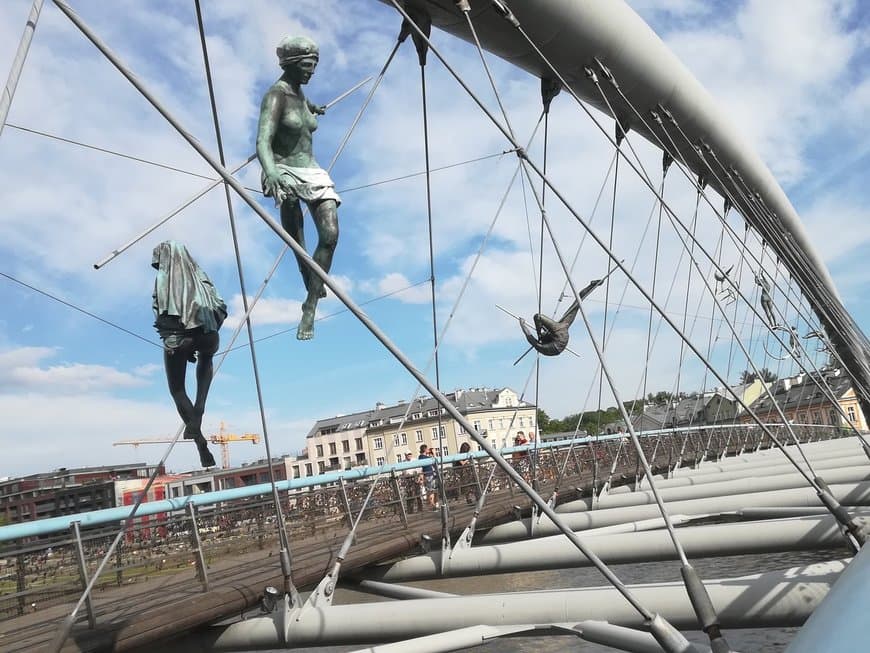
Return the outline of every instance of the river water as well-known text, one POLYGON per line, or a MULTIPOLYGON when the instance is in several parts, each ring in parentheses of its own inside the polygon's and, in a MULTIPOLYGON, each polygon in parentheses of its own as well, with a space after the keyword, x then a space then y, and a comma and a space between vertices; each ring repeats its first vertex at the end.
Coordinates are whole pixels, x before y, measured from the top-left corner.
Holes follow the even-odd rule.
MULTIPOLYGON (((595 569, 575 569, 420 582, 409 584, 435 590, 460 594, 481 594, 512 591, 527 591, 541 589, 556 589, 606 585, 605 581, 595 569)), ((805 565, 848 556, 848 551, 805 552, 725 557, 691 560, 703 580, 732 577, 805 565)), ((585 653, 612 653, 614 649, 592 644, 571 636, 504 638, 470 650, 486 653, 555 653, 565 651, 577 651, 585 653)), ((726 630, 725 635, 732 647, 744 653, 783 651, 796 632, 793 628, 753 629, 726 630)), ((679 564, 675 561, 641 565, 637 564, 613 565, 612 568, 620 579, 629 584, 674 581, 680 581, 679 564)), ((342 589, 336 597, 336 603, 350 603, 386 600, 368 595, 342 589)), ((307 653, 343 653, 360 649, 361 646, 302 649, 295 649, 307 653)), ((707 637, 701 632, 686 632, 686 636, 692 641, 706 643, 707 637)), ((397 601, 395 619, 401 619, 401 606, 397 601)))

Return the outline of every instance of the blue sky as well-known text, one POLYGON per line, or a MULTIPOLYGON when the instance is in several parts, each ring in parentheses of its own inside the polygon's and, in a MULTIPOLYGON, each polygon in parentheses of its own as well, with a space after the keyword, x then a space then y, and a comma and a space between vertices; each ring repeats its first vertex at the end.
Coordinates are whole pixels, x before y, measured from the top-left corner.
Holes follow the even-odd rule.
MULTIPOLYGON (((152 341, 146 343, 0 278, 0 441, 4 446, 0 477, 71 466, 159 459, 161 447, 111 447, 113 440, 174 434, 178 418, 166 391, 151 309, 151 248, 165 238, 183 240, 233 309, 222 339, 226 346, 242 305, 222 191, 214 191, 98 272, 91 265, 205 186, 205 180, 65 144, 15 128, 35 129, 209 176, 209 168, 49 2, 47 3, 0 144, 0 218, 2 229, 0 271, 65 299, 152 341)), ((859 325, 868 326, 867 276, 870 143, 864 122, 870 106, 870 17, 859 1, 761 0, 710 3, 699 0, 629 0, 716 98, 776 175, 797 208, 859 325)), ((405 45, 332 175, 342 195, 340 240, 332 272, 359 303, 428 279, 424 185, 420 177, 352 190, 423 169, 418 70, 411 45, 405 45)), ((306 92, 322 104, 381 68, 400 24, 392 9, 372 0, 298 0, 292 3, 203 3, 227 160, 235 164, 252 153, 260 96, 279 75, 273 48, 285 34, 307 33, 321 45, 321 63, 306 92)), ((273 453, 297 453, 313 420, 411 397, 416 383, 347 312, 317 323, 315 340, 301 344, 293 338, 303 293, 295 262, 285 260, 254 313, 255 335, 260 338, 288 330, 256 345, 273 453)), ((529 230, 536 244, 539 218, 525 216, 522 189, 515 184, 440 350, 442 388, 479 386, 524 388, 532 360, 511 366, 524 347, 516 324, 497 310, 495 303, 530 318, 537 305, 529 230)), ((202 143, 215 145, 192 3, 77 0, 73 5, 202 143)), ((433 175, 438 317, 443 326, 514 170, 515 157, 495 157, 433 175)), ((564 95, 552 107, 550 162, 555 180, 588 216, 612 158, 610 147, 564 95)), ((434 167, 497 154, 508 146, 434 60, 427 69, 434 167)), ((554 417, 598 404, 594 354, 578 322, 570 346, 581 355, 544 361, 539 402, 554 417)), ((637 394, 646 342, 646 309, 634 290, 615 314, 624 279, 614 278, 608 322, 614 329, 607 355, 625 399, 637 394)), ((233 432, 262 432, 247 349, 231 353, 213 385, 204 427, 213 433, 222 419, 233 432)), ((417 285, 365 308, 416 364, 424 367, 431 353, 432 333, 428 285, 417 285)), ((640 238, 654 203, 647 190, 623 168, 615 211, 615 250, 636 264, 641 280, 652 278, 652 246, 640 238)), ((247 207, 235 201, 248 294, 253 296, 280 250, 280 242, 247 207)), ((691 289, 687 329, 733 382, 746 363, 729 357, 727 340, 696 280, 691 289)), ((522 141, 528 137, 540 111, 537 80, 490 57, 499 88, 522 141)), ((366 94, 355 93, 321 119, 314 152, 326 167, 366 94)), ((0 71, 7 74, 31 1, 8 0, 0 5, 0 71)), ((663 330, 650 365, 648 390, 673 389, 679 367, 678 341, 663 330)), ((435 40, 485 101, 494 106, 476 55, 468 46, 438 32, 435 40)), ((659 279, 678 279, 668 310, 682 320, 686 266, 678 269, 679 245, 671 232, 663 238, 659 279)), ((565 281, 550 253, 544 264, 544 307, 551 313, 565 281)), ((575 281, 581 286, 606 268, 604 257, 586 241, 575 281)), ((766 357, 743 306, 737 313, 758 362, 786 374, 794 368, 766 357)), ((583 236, 578 226, 554 205, 553 224, 570 254, 583 236)), ((695 195, 675 177, 667 196, 684 218, 691 218, 695 195)), ((681 390, 715 386, 694 360, 683 365, 681 390)), ((699 233, 715 248, 719 232, 712 212, 701 210, 699 233)), ((196 465, 192 447, 180 444, 168 463, 174 471, 196 465)), ((240 443, 231 450, 234 463, 264 456, 263 451, 240 443)), ((602 290, 587 305, 599 333, 604 313, 602 290)), ((611 207, 605 198, 592 225, 606 235, 611 207)), ((636 138, 632 141, 654 170, 661 154, 636 138)), ((248 186, 259 185, 256 163, 239 175, 248 186)), ((319 306, 323 316, 342 310, 332 296, 319 306)), ((530 152, 540 158, 540 137, 530 152)))

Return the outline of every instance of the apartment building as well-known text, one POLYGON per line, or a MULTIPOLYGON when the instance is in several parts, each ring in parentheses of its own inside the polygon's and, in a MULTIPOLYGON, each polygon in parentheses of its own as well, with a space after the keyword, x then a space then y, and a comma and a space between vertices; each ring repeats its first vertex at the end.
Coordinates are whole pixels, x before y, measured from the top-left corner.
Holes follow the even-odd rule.
MULTIPOLYGON (((320 420, 312 427, 306 439, 309 464, 319 473, 364 465, 378 465, 399 462, 407 451, 416 457, 421 443, 430 446, 439 454, 449 455, 457 452, 465 441, 478 448, 462 426, 454 419, 432 397, 423 397, 409 403, 401 402, 391 405, 379 403, 371 410, 320 420)), ((536 427, 534 406, 519 400, 517 393, 509 388, 496 389, 473 388, 466 390, 457 390, 446 395, 448 399, 468 421, 496 447, 510 446, 517 430, 527 431, 536 427)))

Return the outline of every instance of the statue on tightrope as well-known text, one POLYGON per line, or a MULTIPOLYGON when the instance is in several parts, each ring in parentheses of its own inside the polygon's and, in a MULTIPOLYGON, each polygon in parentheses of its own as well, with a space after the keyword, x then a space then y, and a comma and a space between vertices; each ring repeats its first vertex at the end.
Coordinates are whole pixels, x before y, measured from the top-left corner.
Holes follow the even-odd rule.
POLYGON ((184 438, 195 440, 203 467, 212 467, 216 465, 201 428, 205 405, 213 374, 213 357, 219 346, 219 330, 227 314, 227 308, 211 281, 191 256, 184 245, 175 241, 164 241, 153 249, 152 265, 157 271, 153 295, 154 325, 164 343, 164 363, 169 390, 185 426, 184 438), (196 363, 196 399, 192 402, 186 391, 186 368, 188 363, 196 363))
MULTIPOLYGON (((555 356, 561 354, 567 347, 569 340, 569 330, 578 313, 580 306, 579 302, 576 298, 558 322, 542 314, 538 313, 533 316, 535 331, 531 330, 528 324, 523 318, 519 318, 520 326, 530 345, 541 354, 547 356, 555 356)), ((595 289, 604 283, 605 279, 595 279, 579 292, 578 296, 581 301, 595 289)))
POLYGON ((763 271, 759 270, 755 275, 755 283, 760 287, 760 302, 771 330, 779 326, 775 315, 771 294, 771 287, 765 276, 763 271))
MULTIPOLYGON (((256 150, 262 169, 261 181, 264 194, 273 198, 280 211, 282 226, 295 241, 305 248, 303 213, 299 201, 307 203, 318 233, 318 243, 312 257, 324 271, 329 272, 339 233, 337 211, 340 199, 328 174, 316 163, 312 148, 313 133, 317 127, 317 115, 325 114, 325 108, 312 103, 305 97, 302 88, 312 77, 319 59, 318 45, 306 37, 287 37, 281 41, 276 50, 279 64, 284 72, 265 94, 261 103, 256 150)), ((302 307, 302 317, 297 330, 297 340, 307 340, 313 338, 313 326, 317 302, 326 295, 321 279, 311 272, 300 256, 296 257, 307 295, 302 307)))

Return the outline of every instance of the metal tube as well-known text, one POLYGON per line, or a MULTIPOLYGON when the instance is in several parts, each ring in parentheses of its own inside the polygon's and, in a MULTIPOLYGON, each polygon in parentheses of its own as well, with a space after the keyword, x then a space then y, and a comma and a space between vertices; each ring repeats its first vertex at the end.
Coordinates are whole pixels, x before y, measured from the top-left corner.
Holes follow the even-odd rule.
MULTIPOLYGON (((723 496, 736 493, 744 494, 805 487, 806 483, 801 475, 793 472, 770 477, 765 473, 759 478, 746 478, 703 484, 696 486, 676 487, 665 489, 659 488, 659 492, 663 500, 670 502, 711 497, 723 496)), ((594 506, 596 510, 629 506, 651 504, 656 500, 651 491, 639 491, 600 497, 594 506)), ((826 475, 826 479, 834 483, 856 483, 870 480, 870 466, 865 465, 831 470, 826 475)), ((559 505, 556 509, 557 513, 579 512, 593 509, 593 502, 587 498, 559 505)))
POLYGON ((3 92, 0 96, 0 136, 6 123, 7 118, 24 63, 29 52, 30 47, 44 0, 33 0, 30 13, 14 59, 3 92))
POLYGON ((196 563, 197 575, 202 585, 203 592, 209 591, 209 583, 207 571, 207 567, 202 548, 201 540, 196 519, 196 504, 188 504, 188 516, 190 523, 190 538, 194 553, 196 557, 196 563))
MULTIPOLYGON (((296 615, 289 631, 290 644, 295 647, 371 643, 394 641, 483 624, 494 626, 577 623, 588 620, 598 620, 621 626, 641 628, 646 625, 614 589, 607 587, 583 589, 497 594, 405 601, 400 604, 401 618, 396 617, 396 602, 381 602, 318 608, 296 615)), ((722 581, 708 581, 706 585, 725 627, 778 627, 799 626, 822 600, 846 565, 842 560, 722 581)), ((190 653, 201 651, 264 650, 274 649, 279 636, 277 618, 251 618, 226 627, 213 628, 198 641, 191 639, 177 640, 163 650, 190 653)), ((660 583, 631 587, 633 591, 677 627, 696 628, 695 616, 682 583, 660 583)))
MULTIPOLYGON (((89 582, 89 578, 83 549, 79 522, 75 521, 70 526, 74 538, 76 554, 76 560, 83 589, 87 588, 89 582)), ((89 628, 96 629, 96 619, 92 599, 89 594, 86 598, 86 606, 89 628)))
MULTIPOLYGON (((479 545, 469 549, 454 552, 442 573, 438 552, 368 569, 360 573, 363 578, 402 583, 438 578, 451 578, 493 574, 590 567, 589 562, 572 554, 572 548, 561 536, 555 536, 488 546, 479 545)), ((687 526, 680 529, 680 539, 687 555, 696 558, 792 551, 834 550, 843 547, 842 538, 834 516, 822 515, 764 522, 745 522, 699 526, 687 526)), ((597 534, 589 532, 580 534, 586 545, 609 564, 645 563, 678 560, 667 532, 660 529, 640 532, 597 534)), ((863 523, 870 523, 870 517, 856 518, 863 523)))
MULTIPOLYGON (((669 506, 673 512, 688 515, 731 512, 747 507, 806 506, 819 506, 818 497, 814 490, 805 487, 752 494, 739 494, 674 502, 669 506)), ((560 515, 564 524, 576 531, 632 521, 654 518, 660 514, 656 505, 646 505, 564 514, 560 515)), ((530 534, 528 520, 495 526, 480 538, 481 543, 490 544, 525 538, 530 534)), ((870 505, 870 483, 835 485, 831 487, 833 494, 843 503, 850 506, 870 505)), ((558 534, 558 530, 543 517, 537 526, 537 534, 541 536, 558 534)))
MULTIPOLYGON (((760 477, 768 477, 795 474, 794 468, 790 463, 778 464, 768 464, 761 466, 753 466, 745 469, 737 468, 727 468, 716 473, 688 474, 676 478, 657 480, 657 486, 662 490, 679 487, 702 485, 745 478, 760 477)), ((826 469, 832 469, 861 466, 859 454, 855 456, 841 457, 818 461, 815 465, 817 470, 826 469)), ((630 493, 632 489, 627 486, 620 486, 611 491, 610 496, 617 496, 630 493)), ((647 486, 645 482, 641 481, 639 490, 644 490, 647 486)), ((869 471, 870 466, 864 465, 869 471)))

